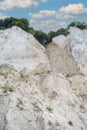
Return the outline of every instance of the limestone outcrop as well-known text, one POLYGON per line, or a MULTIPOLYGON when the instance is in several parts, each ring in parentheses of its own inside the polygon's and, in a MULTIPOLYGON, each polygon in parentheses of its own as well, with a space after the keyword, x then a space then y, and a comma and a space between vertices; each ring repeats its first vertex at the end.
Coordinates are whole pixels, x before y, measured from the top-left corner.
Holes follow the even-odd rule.
POLYGON ((85 73, 83 74, 87 75, 87 30, 81 30, 75 27, 71 27, 69 31, 70 33, 67 37, 63 36, 58 36, 53 39, 53 43, 54 42, 60 46, 60 47, 65 48, 63 47, 67 45, 67 44, 68 42, 71 47, 72 54, 77 62, 78 62, 78 64, 82 73, 85 73))
MULTIPOLYGON (((87 82, 86 75, 81 71, 80 64, 78 57, 74 56, 73 52, 75 48, 70 43, 70 34, 67 38, 61 35, 57 40, 45 47, 42 46, 32 35, 25 32, 17 27, 13 27, 4 31, 0 31, 0 130, 87 130, 87 82), (63 43, 62 40, 62 36, 63 38, 63 43)), ((84 39, 85 41, 85 36, 84 39)))

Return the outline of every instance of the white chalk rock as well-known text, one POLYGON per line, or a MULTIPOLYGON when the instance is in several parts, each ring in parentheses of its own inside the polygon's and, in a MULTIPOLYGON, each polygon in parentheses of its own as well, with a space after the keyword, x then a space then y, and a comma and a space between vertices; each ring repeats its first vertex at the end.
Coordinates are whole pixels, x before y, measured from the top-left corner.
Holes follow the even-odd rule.
POLYGON ((59 46, 64 48, 65 47, 67 43, 69 43, 71 47, 72 54, 78 63, 81 70, 81 72, 83 72, 86 76, 87 74, 87 30, 81 30, 75 27, 71 27, 69 31, 70 31, 70 34, 66 37, 61 35, 54 38, 53 37, 53 41, 59 45, 59 46))
POLYGON ((79 60, 86 60, 87 58, 87 30, 81 30, 77 28, 70 28, 70 39, 71 43, 70 41, 72 48, 72 52, 75 57, 79 60))
POLYGON ((3 31, 0 31, 0 64, 3 64, 4 63, 13 65, 16 69, 23 69, 24 67, 29 69, 31 71, 36 68, 39 64, 44 64, 46 69, 46 66, 48 66, 48 60, 45 53, 45 48, 30 34, 17 27, 15 27, 15 26, 11 28, 3 31))
POLYGON ((80 66, 81 71, 86 75, 87 75, 87 30, 81 30, 77 28, 70 28, 70 37, 69 35, 70 39, 70 42, 72 50, 72 54, 76 59, 78 62, 80 66))
POLYGON ((64 48, 67 44, 68 43, 67 40, 66 36, 62 35, 60 35, 52 39, 53 42, 58 44, 61 48, 64 48))

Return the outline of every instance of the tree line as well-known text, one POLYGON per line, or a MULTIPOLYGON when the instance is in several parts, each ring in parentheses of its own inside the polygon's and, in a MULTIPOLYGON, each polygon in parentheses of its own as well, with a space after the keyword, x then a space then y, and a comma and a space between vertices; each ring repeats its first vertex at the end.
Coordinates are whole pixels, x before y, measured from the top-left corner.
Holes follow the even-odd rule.
POLYGON ((87 29, 87 23, 83 22, 78 22, 74 21, 71 23, 65 28, 61 28, 56 31, 50 31, 48 34, 40 30, 36 30, 32 27, 30 27, 29 22, 27 19, 23 18, 20 19, 11 17, 10 18, 0 19, 0 30, 4 30, 13 26, 17 26, 21 28, 25 31, 31 33, 41 44, 45 45, 50 43, 51 41, 52 43, 52 39, 55 37, 59 35, 63 35, 67 36, 69 33, 69 28, 72 27, 76 27, 82 29, 87 29))

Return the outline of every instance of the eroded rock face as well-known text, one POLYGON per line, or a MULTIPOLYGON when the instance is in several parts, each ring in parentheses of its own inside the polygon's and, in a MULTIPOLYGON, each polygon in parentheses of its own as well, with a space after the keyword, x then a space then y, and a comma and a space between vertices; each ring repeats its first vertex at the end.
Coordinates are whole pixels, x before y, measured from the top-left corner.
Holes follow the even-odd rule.
POLYGON ((26 69, 27 67, 30 72, 34 69, 40 64, 41 64, 45 65, 45 69, 47 66, 47 69, 49 65, 47 57, 45 53, 46 53, 45 48, 42 46, 40 44, 31 34, 27 33, 21 29, 17 27, 16 28, 15 26, 11 28, 4 31, 0 31, 0 64, 4 64, 6 63, 14 66, 16 70, 17 69, 23 69, 25 67, 26 69))
POLYGON ((87 58, 87 30, 81 30, 77 28, 73 27, 75 28, 70 28, 70 39, 71 43, 70 41, 72 48, 72 53, 74 56, 75 57, 79 60, 86 60, 87 58))
POLYGON ((9 100, 9 96, 1 95, 1 92, 0 94, 0 130, 4 130, 6 122, 6 116, 8 108, 9 104, 8 106, 9 100))
MULTIPOLYGON (((72 129, 77 130, 81 129, 86 130, 86 115, 82 112, 81 111, 87 111, 83 108, 82 107, 80 111, 81 101, 73 92, 70 86, 70 83, 65 78, 62 74, 55 73, 53 72, 45 74, 37 75, 39 74, 33 75, 29 75, 29 78, 25 77, 20 77, 22 76, 18 73, 16 71, 14 75, 10 74, 9 75, 7 79, 3 79, 7 81, 9 87, 10 86, 11 86, 16 89, 12 92, 7 92, 10 98, 9 103, 8 110, 6 114, 6 123, 4 129, 5 130, 22 130, 20 129, 26 130, 30 130, 28 129, 35 130, 47 130, 51 129, 74 130, 72 129)), ((5 94, 2 90, 1 93, 5 94)), ((4 83, 3 87, 5 85, 4 83)))
POLYGON ((4 55, 0 55, 0 130, 86 130, 87 128, 87 90, 87 81, 85 76, 79 73, 78 63, 74 57, 71 52, 71 47, 69 43, 63 46, 59 46, 58 44, 54 43, 47 46, 46 49, 39 44, 33 37, 32 35, 26 33, 18 28, 14 27, 11 29, 5 30, 5 32, 1 31, 1 39, 0 48, 2 42, 3 47, 1 49, 1 53, 4 55), (12 37, 8 36, 8 31, 10 34, 10 30, 12 34, 13 33, 12 37), (16 36, 18 36, 17 42, 15 40, 16 36), (7 44, 6 46, 5 37, 7 40, 7 44), (7 49, 6 54, 3 50, 7 49), (14 52, 10 49, 14 48, 14 52), (17 48, 17 45, 21 47, 17 48), (30 40, 28 39, 30 36, 30 40))
POLYGON ((79 63, 81 71, 86 75, 87 75, 87 30, 82 30, 75 28, 71 28, 70 31, 70 37, 69 35, 70 39, 71 43, 70 41, 72 48, 72 53, 75 58, 76 58, 79 63))
POLYGON ((67 47, 68 41, 66 37, 67 36, 61 35, 57 36, 59 37, 54 37, 52 40, 52 42, 57 44, 62 48, 64 48, 66 45, 67 47))
POLYGON ((71 48, 72 54, 77 62, 78 62, 81 72, 85 74, 86 76, 87 74, 87 30, 81 30, 77 28, 73 27, 71 28, 70 29, 70 33, 67 37, 60 35, 62 36, 58 36, 53 39, 53 41, 59 45, 60 47, 64 48, 68 42, 71 46, 71 48))
POLYGON ((58 43, 61 44, 58 42, 58 38, 57 40, 57 44, 55 40, 55 43, 52 43, 50 44, 46 47, 49 61, 50 61, 50 63, 52 66, 53 71, 57 72, 55 71, 62 73, 66 75, 70 73, 73 74, 79 73, 79 67, 75 59, 72 54, 71 49, 71 47, 69 43, 67 41, 67 46, 65 42, 65 44, 63 47, 64 42, 63 40, 62 47, 60 46, 62 45, 58 45, 58 43))

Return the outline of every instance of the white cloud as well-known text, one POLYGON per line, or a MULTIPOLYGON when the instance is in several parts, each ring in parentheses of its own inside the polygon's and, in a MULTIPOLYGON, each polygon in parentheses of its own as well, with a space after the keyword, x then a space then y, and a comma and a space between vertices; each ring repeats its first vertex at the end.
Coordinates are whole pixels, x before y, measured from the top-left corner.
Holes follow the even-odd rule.
POLYGON ((42 18, 46 17, 55 16, 56 15, 56 11, 52 10, 43 10, 39 11, 39 13, 37 13, 33 14, 35 13, 30 13, 29 16, 31 16, 33 18, 42 18))
POLYGON ((31 23, 31 24, 36 22, 34 21, 36 20, 32 19, 28 21, 31 23))
POLYGON ((55 31, 59 28, 64 27, 68 24, 65 22, 60 22, 53 20, 46 20, 44 21, 43 21, 40 23, 35 24, 34 27, 36 30, 43 30, 43 31, 48 33, 48 32, 52 30, 55 31))
POLYGON ((57 18, 60 19, 58 18, 63 19, 70 19, 75 18, 77 14, 87 13, 87 7, 86 9, 82 3, 78 3, 80 4, 69 4, 68 6, 62 7, 57 11, 53 10, 41 10, 37 13, 30 13, 29 16, 34 19, 42 18, 51 17, 57 18))
POLYGON ((62 13, 58 13, 56 16, 56 18, 65 19, 75 18, 75 16, 67 14, 62 13))
POLYGON ((0 13, 0 19, 4 19, 8 17, 9 16, 3 15, 5 14, 0 13))
POLYGON ((0 9, 4 10, 16 7, 25 8, 27 7, 38 6, 40 2, 45 2, 48 0, 5 0, 2 2, 0 2, 0 9))
POLYGON ((41 10, 37 13, 30 13, 29 15, 31 19, 30 21, 30 25, 32 26, 37 30, 42 30, 46 32, 49 32, 50 30, 54 30, 54 31, 58 29, 59 28, 64 27, 68 24, 65 22, 58 22, 58 19, 71 19, 76 17, 68 14, 60 13, 58 12, 60 11, 50 10, 41 10))
POLYGON ((49 18, 47 17, 52 17, 64 19, 74 18, 76 16, 68 15, 70 14, 59 13, 59 11, 51 10, 41 10, 37 13, 30 13, 29 16, 34 19, 43 18, 47 18, 45 17, 49 18))
POLYGON ((62 7, 60 8, 59 12, 62 13, 60 12, 64 13, 71 14, 69 13, 74 14, 78 14, 87 13, 87 7, 86 9, 82 3, 78 3, 80 4, 69 4, 68 6, 62 7))
POLYGON ((65 22, 65 18, 66 19, 69 19, 70 22, 70 19, 75 20, 77 15, 80 14, 82 14, 87 13, 87 8, 81 3, 79 4, 69 4, 68 6, 62 7, 58 10, 57 11, 55 10, 42 10, 37 13, 30 13, 29 15, 32 20, 36 20, 33 22, 32 22, 35 28, 38 29, 46 31, 44 32, 49 32, 51 30, 55 30, 59 28, 64 27, 69 23, 67 22, 65 22), (64 22, 58 22, 58 19, 62 20, 60 21, 64 20, 64 21, 64 22))
MULTIPOLYGON (((42 21, 40 25, 40 26, 44 27, 47 26, 45 27, 50 26, 55 26, 53 25, 57 26, 61 25, 64 27, 66 24, 66 22, 60 22, 53 20, 44 20, 46 21, 42 21)), ((59 27, 57 27, 57 28, 58 28, 59 27)))

